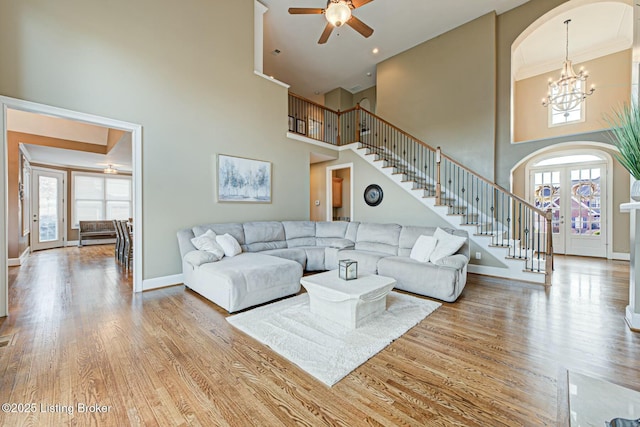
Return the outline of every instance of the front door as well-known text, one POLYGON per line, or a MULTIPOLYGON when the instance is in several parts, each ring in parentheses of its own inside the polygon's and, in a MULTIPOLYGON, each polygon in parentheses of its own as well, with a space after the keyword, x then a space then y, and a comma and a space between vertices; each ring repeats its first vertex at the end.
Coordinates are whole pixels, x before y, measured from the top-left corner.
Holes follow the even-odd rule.
POLYGON ((531 170, 530 179, 532 193, 531 197, 535 205, 543 209, 552 208, 552 227, 554 252, 561 254, 602 257, 607 257, 606 234, 606 205, 605 201, 606 179, 606 162, 591 162, 578 164, 542 167, 531 170))
POLYGON ((33 185, 32 190, 33 198, 31 232, 32 239, 31 244, 32 250, 39 250, 60 247, 64 246, 65 238, 65 230, 64 211, 65 205, 64 196, 65 192, 66 172, 49 169, 39 169, 33 168, 32 173, 32 181, 33 185))

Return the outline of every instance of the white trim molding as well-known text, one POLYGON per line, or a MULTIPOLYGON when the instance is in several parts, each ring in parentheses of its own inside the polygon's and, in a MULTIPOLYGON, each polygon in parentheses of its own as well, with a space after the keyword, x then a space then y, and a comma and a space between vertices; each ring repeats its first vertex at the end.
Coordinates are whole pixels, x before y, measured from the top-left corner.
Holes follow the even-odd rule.
POLYGON ((31 248, 27 247, 19 257, 20 258, 9 258, 8 261, 8 267, 19 266, 23 264, 24 264, 30 255, 31 248))
MULTIPOLYGON (((83 238, 83 246, 99 245, 108 244, 114 244, 117 240, 113 238, 109 238, 107 239, 96 239, 84 240, 83 238)), ((74 246, 78 246, 78 240, 74 240, 72 241, 67 241, 65 246, 69 247, 74 246)))
POLYGON ((134 226, 134 259, 133 288, 134 292, 141 292, 143 288, 143 238, 142 179, 142 129, 141 125, 47 105, 4 96, 0 96, 0 137, 2 141, 2 148, 0 156, 0 185, 3 189, 3 196, 0 200, 0 219, 4 232, 0 234, 0 317, 8 315, 8 275, 7 260, 8 244, 7 240, 8 224, 6 213, 8 204, 7 187, 7 138, 6 115, 8 109, 12 109, 47 115, 130 132, 132 133, 133 195, 134 205, 133 210, 134 226))
POLYGON ((611 259, 615 260, 630 261, 630 253, 624 253, 616 252, 612 252, 612 254, 611 259))
POLYGON ((150 279, 144 279, 143 284, 143 291, 145 291, 167 287, 179 285, 183 284, 183 274, 174 274, 176 275, 163 276, 150 279))
POLYGON ((333 221, 333 184, 332 186, 333 171, 341 169, 349 169, 350 173, 350 221, 355 221, 354 216, 354 163, 347 163, 345 164, 326 166, 326 198, 325 202, 326 208, 326 221, 333 221))
POLYGON ((626 312, 625 319, 630 329, 634 331, 635 332, 640 332, 640 313, 635 313, 631 307, 632 306, 627 306, 625 312, 626 312))

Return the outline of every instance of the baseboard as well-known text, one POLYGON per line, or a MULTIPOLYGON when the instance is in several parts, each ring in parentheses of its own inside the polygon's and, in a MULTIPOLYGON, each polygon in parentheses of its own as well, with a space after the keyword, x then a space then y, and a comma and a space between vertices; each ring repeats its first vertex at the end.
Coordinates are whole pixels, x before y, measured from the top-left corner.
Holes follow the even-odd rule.
POLYGON ((183 282, 183 274, 174 274, 176 275, 164 276, 158 277, 150 279, 144 279, 142 287, 144 291, 155 289, 182 284, 183 282))
POLYGON ((10 267, 15 266, 19 266, 25 263, 27 259, 30 255, 30 247, 27 247, 20 256, 19 258, 12 258, 8 259, 8 261, 7 265, 10 267))
POLYGON ((611 259, 616 260, 621 260, 630 261, 630 253, 625 253, 613 252, 612 255, 611 259))
MULTIPOLYGON (((117 241, 113 238, 109 239, 102 239, 84 240, 83 242, 83 246, 97 245, 104 244, 113 244, 117 241)), ((66 245, 67 247, 72 246, 78 246, 78 241, 76 240, 72 240, 74 241, 67 241, 66 245)))
POLYGON ((625 312, 625 319, 629 328, 633 331, 636 332, 640 332, 640 314, 638 313, 634 313, 631 307, 627 305, 625 312))
POLYGON ((544 274, 526 273, 518 274, 514 274, 514 272, 507 268, 488 266, 473 264, 468 264, 467 271, 474 274, 489 276, 512 280, 525 283, 530 283, 538 285, 544 285, 544 274), (537 277, 537 280, 533 279, 537 277))

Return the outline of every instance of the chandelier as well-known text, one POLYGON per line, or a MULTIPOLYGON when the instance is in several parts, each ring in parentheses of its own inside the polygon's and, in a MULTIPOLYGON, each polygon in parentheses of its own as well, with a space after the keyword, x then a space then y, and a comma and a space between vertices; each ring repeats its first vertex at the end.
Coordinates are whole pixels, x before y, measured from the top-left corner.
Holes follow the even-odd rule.
POLYGON ((351 17, 351 9, 348 4, 346 0, 330 0, 325 11, 325 16, 328 22, 332 24, 335 27, 339 27, 348 21, 351 17))
POLYGON ((554 110, 558 112, 564 112, 567 117, 569 112, 577 107, 584 99, 595 91, 593 84, 588 92, 584 91, 588 75, 587 71, 581 68, 578 74, 575 72, 572 65, 572 61, 568 59, 569 43, 569 23, 572 21, 569 19, 563 22, 566 26, 566 53, 562 68, 560 79, 554 81, 550 79, 548 85, 549 90, 546 98, 541 102, 544 107, 550 106, 554 110))

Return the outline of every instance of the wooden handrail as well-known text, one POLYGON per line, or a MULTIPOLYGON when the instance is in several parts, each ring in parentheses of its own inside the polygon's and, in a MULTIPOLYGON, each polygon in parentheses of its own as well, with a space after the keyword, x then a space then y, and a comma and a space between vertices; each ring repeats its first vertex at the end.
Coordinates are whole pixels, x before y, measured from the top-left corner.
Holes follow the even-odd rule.
MULTIPOLYGON (((435 148, 358 105, 343 111, 336 111, 297 95, 289 93, 291 102, 297 104, 298 100, 311 109, 316 108, 335 115, 330 118, 337 122, 335 141, 324 141, 338 146, 359 142, 366 145, 379 144, 390 153, 390 158, 382 157, 394 168, 405 162, 408 166, 407 171, 411 171, 411 155, 415 172, 407 173, 407 181, 415 181, 416 161, 421 164, 425 160, 423 181, 435 183, 435 204, 442 206, 446 199, 450 215, 466 215, 465 224, 478 226, 479 235, 493 235, 491 244, 510 247, 510 256, 525 260, 525 271, 540 272, 541 254, 545 254, 544 263, 545 285, 551 285, 551 275, 553 268, 553 215, 551 209, 543 210, 486 178, 443 153, 440 147, 435 148), (464 206, 456 206, 448 200, 460 200, 464 206), (450 185, 446 188, 443 187, 441 173, 450 185), (482 216, 489 219, 488 223, 479 221, 482 216), (544 231, 546 240, 541 241, 541 235, 544 231), (544 221, 544 229, 541 228, 540 220, 544 221), (372 132, 363 133, 364 127, 372 132), (447 160, 442 169, 442 159, 447 160), (436 172, 426 172, 429 167, 436 172)), ((424 189, 428 197, 434 196, 424 183, 417 188, 424 189)))
POLYGON ((326 110, 333 113, 337 115, 340 115, 341 113, 316 102, 312 101, 308 99, 293 93, 289 92, 289 96, 291 96, 298 99, 311 104, 315 106, 324 110, 326 110))
POLYGON ((514 199, 521 203, 522 203, 543 217, 547 214, 542 210, 532 205, 531 203, 516 195, 511 193, 502 187, 485 178, 480 174, 465 166, 440 151, 440 147, 434 148, 412 135, 400 129, 358 105, 353 109, 360 109, 366 112, 377 120, 389 126, 403 135, 413 140, 417 143, 426 147, 434 152, 439 152, 442 158, 446 158, 449 162, 457 166, 463 170, 475 176, 488 185, 499 191, 507 194, 514 199))
POLYGON ((526 206, 543 217, 546 217, 546 212, 534 206, 529 202, 487 179, 475 171, 465 166, 443 153, 438 149, 433 147, 416 137, 406 132, 382 118, 363 108, 358 103, 355 107, 342 111, 336 111, 309 100, 293 93, 289 93, 289 95, 337 114, 339 119, 343 115, 353 111, 361 110, 372 116, 378 121, 388 126, 392 129, 404 136, 411 139, 418 144, 427 148, 435 153, 440 152, 441 157, 465 171, 475 176, 486 184, 499 191, 509 195, 512 198, 526 206))

